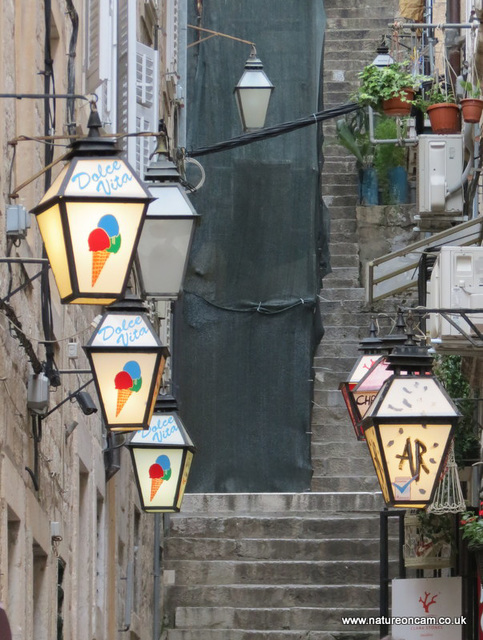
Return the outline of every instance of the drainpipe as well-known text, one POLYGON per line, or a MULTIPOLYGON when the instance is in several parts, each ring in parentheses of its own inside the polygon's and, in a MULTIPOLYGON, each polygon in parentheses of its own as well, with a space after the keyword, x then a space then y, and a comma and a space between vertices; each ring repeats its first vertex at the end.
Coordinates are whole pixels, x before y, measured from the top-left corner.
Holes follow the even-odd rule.
MULTIPOLYGON (((448 52, 448 58, 450 66, 449 71, 452 86, 455 94, 456 94, 456 79, 461 73, 460 47, 458 40, 460 33, 458 29, 450 29, 446 31, 446 48, 448 52)), ((461 23, 461 9, 460 0, 447 0, 447 13, 446 15, 448 23, 461 23)))
POLYGON ((160 630, 161 610, 160 600, 161 562, 160 555, 161 533, 161 513, 154 513, 154 538, 153 561, 154 587, 153 585, 153 640, 159 640, 161 628, 160 630))

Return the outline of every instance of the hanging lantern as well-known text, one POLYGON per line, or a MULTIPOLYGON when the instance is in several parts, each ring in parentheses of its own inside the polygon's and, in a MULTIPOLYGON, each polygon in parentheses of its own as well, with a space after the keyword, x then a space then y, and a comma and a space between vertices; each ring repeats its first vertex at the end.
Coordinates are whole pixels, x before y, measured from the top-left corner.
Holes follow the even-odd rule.
POLYGON ((364 352, 358 359, 349 375, 347 380, 339 384, 339 389, 342 393, 346 406, 358 440, 363 440, 364 438, 360 424, 362 417, 361 410, 358 403, 363 401, 362 393, 357 397, 354 392, 357 385, 366 374, 375 365, 382 360, 381 349, 381 341, 377 336, 377 328, 373 318, 371 319, 370 336, 360 341, 359 350, 364 352))
POLYGON ((362 421, 362 426, 386 505, 402 508, 423 508, 431 503, 440 478, 456 425, 461 415, 441 384, 431 373, 431 359, 426 348, 409 343, 405 346, 397 347, 388 358, 393 374, 383 385, 362 421))
MULTIPOLYGON (((158 145, 156 161, 150 163, 145 174, 145 180, 153 200, 149 206, 138 249, 138 262, 141 287, 145 296, 168 299, 176 299, 181 289, 188 259, 195 225, 199 217, 188 198, 185 189, 180 183, 180 175, 174 163, 169 159, 167 146, 158 145)), ((160 134, 160 143, 165 142, 164 135, 160 134)))
POLYGON ((255 46, 252 44, 252 50, 246 63, 242 76, 234 90, 240 117, 244 131, 252 131, 264 128, 270 98, 274 88, 263 69, 263 65, 257 55, 255 46))
POLYGON ((159 389, 166 360, 169 355, 168 349, 164 347, 146 315, 143 305, 138 298, 129 298, 110 306, 102 317, 95 331, 84 349, 90 362, 104 421, 107 428, 114 432, 148 429, 159 389))
POLYGON ((195 452, 195 448, 177 412, 176 401, 171 397, 166 398, 160 397, 157 402, 151 421, 149 430, 135 433, 130 442, 126 445, 130 451, 142 508, 145 512, 179 512, 184 494, 193 457, 195 452))
POLYGON ((88 125, 89 136, 73 144, 68 162, 39 203, 31 212, 36 215, 40 230, 62 303, 95 304, 107 305, 123 296, 132 265, 148 204, 151 200, 150 195, 129 164, 119 156, 119 151, 112 140, 100 137, 99 131, 101 124, 97 111, 93 105, 88 125))

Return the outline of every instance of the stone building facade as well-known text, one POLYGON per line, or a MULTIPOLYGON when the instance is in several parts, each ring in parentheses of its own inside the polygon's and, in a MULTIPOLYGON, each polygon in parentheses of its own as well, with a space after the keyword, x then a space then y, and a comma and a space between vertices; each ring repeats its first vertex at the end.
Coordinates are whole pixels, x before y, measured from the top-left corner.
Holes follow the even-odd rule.
MULTIPOLYGON (((42 268, 40 264, 1 261, 0 268, 0 599, 8 615, 13 640, 93 640, 124 638, 144 640, 159 632, 155 555, 155 516, 142 513, 127 451, 118 448, 106 456, 107 435, 103 430, 99 413, 84 415, 74 398, 64 401, 91 378, 83 348, 93 331, 92 321, 102 310, 97 306, 61 306, 53 275, 34 277, 42 268), (43 419, 27 409, 28 379, 38 368, 49 376, 49 415, 43 419), (18 294, 8 295, 24 284, 18 294)), ((40 201, 48 182, 58 174, 63 162, 32 180, 52 160, 57 160, 66 153, 67 138, 45 140, 45 136, 64 136, 85 131, 89 108, 87 100, 15 98, 5 94, 97 94, 99 110, 106 132, 157 131, 157 118, 165 116, 169 126, 178 109, 175 80, 168 86, 165 78, 174 78, 176 33, 165 24, 177 14, 177 0, 162 3, 157 0, 4 0, 0 16, 0 145, 3 161, 0 165, 0 241, 2 258, 41 258, 43 246, 34 216, 24 239, 6 234, 7 205, 22 205, 28 211, 40 201), (152 76, 135 76, 138 64, 152 76)), ((129 145, 130 161, 142 172, 154 138, 134 139, 129 145)), ((86 387, 98 405, 93 385, 86 387)))

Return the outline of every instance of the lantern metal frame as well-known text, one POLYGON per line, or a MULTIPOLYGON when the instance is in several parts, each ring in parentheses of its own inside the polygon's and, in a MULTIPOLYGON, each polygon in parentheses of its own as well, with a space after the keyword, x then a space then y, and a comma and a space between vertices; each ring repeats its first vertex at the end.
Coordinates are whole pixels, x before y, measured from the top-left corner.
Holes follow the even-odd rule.
MULTIPOLYGON (((123 297, 126 289, 148 206, 153 199, 144 185, 128 162, 120 157, 121 151, 112 139, 101 137, 100 133, 101 123, 95 105, 91 102, 91 111, 88 123, 89 133, 87 137, 74 142, 71 146, 71 151, 66 157, 69 162, 47 192, 43 200, 30 211, 38 217, 58 206, 58 213, 50 215, 50 221, 54 215, 59 218, 62 238, 43 238, 49 259, 58 287, 62 303, 91 304, 107 305, 123 297), (138 212, 139 220, 133 239, 130 256, 124 257, 125 271, 120 279, 114 285, 103 290, 82 290, 76 263, 75 238, 69 221, 68 206, 83 204, 91 207, 96 206, 100 209, 122 203, 138 204, 142 209, 138 212), (119 164, 127 172, 122 176, 134 181, 136 195, 131 194, 128 198, 113 194, 117 191, 108 192, 114 187, 106 187, 106 195, 78 195, 79 188, 69 187, 79 163, 90 161, 102 163, 109 161, 119 164), (68 274, 67 293, 60 293, 64 287, 59 287, 59 282, 67 267, 68 274), (58 252, 58 242, 62 242, 62 251, 58 252)), ((98 187, 100 179, 97 174, 98 187)))
MULTIPOLYGON (((156 403, 149 430, 135 433, 129 443, 125 445, 129 450, 142 510, 148 513, 174 513, 180 511, 190 469, 196 449, 178 413, 178 407, 175 399, 171 396, 164 396, 160 395, 156 403), (147 487, 143 487, 136 455, 136 450, 153 451, 153 458, 160 455, 167 456, 170 452, 181 451, 181 459, 178 466, 179 475, 176 479, 176 489, 171 491, 172 499, 161 505, 159 497, 158 504, 152 504, 159 493, 160 487, 154 487, 155 492, 152 500, 147 503, 147 487), (164 419, 166 424, 161 427, 154 422, 160 419, 164 419), (174 434, 174 442, 169 441, 174 434)), ((172 481, 172 476, 166 482, 172 481)))
POLYGON ((245 64, 244 71, 234 90, 237 105, 244 132, 258 131, 264 127, 270 101, 274 87, 263 69, 263 65, 257 54, 255 45, 252 43, 252 50, 245 64), (245 99, 241 94, 246 91, 257 92, 257 99, 262 95, 268 95, 264 108, 263 121, 256 126, 250 126, 249 115, 246 108, 245 99))
MULTIPOLYGON (((196 211, 188 197, 185 189, 182 185, 180 174, 175 164, 170 158, 166 134, 163 132, 158 135, 157 159, 149 164, 144 175, 145 182, 152 199, 147 211, 136 257, 136 265, 143 296, 148 298, 167 299, 176 299, 182 287, 194 234, 197 225, 201 217, 196 211), (159 276, 159 284, 155 289, 147 287, 147 272, 153 271, 152 265, 148 268, 146 252, 148 248, 147 244, 151 235, 150 230, 158 221, 167 229, 168 225, 174 230, 184 224, 185 230, 178 230, 176 237, 179 245, 175 246, 172 237, 166 240, 166 246, 162 245, 158 248, 158 254, 165 251, 169 254, 171 249, 177 250, 184 254, 176 268, 176 272, 173 276, 174 266, 170 263, 169 267, 161 265, 153 269, 159 276), (163 278, 163 271, 170 270, 169 284, 163 278)), ((169 255, 163 259, 169 260, 169 255)))
POLYGON ((83 347, 90 364, 98 396, 103 420, 107 428, 113 432, 124 432, 148 429, 153 412, 166 360, 170 354, 168 348, 164 346, 149 319, 145 308, 140 299, 134 296, 127 296, 125 300, 113 304, 107 309, 87 344, 83 347), (100 382, 95 363, 96 357, 103 354, 109 356, 125 354, 130 359, 137 354, 154 356, 151 379, 146 381, 149 385, 147 392, 144 411, 137 421, 113 422, 108 415, 112 412, 107 410, 104 401, 104 383, 100 382), (134 319, 139 318, 144 335, 148 336, 149 344, 133 346, 129 338, 126 345, 120 346, 111 343, 104 345, 98 344, 98 337, 101 331, 106 331, 107 321, 111 318, 131 317, 134 319))
POLYGON ((383 385, 362 421, 362 427, 386 505, 398 508, 424 508, 432 502, 445 462, 456 426, 461 414, 439 381, 431 372, 431 359, 426 348, 410 344, 398 348, 388 358, 393 374, 383 385), (423 436, 428 437, 438 425, 444 432, 445 442, 434 441, 430 446, 424 442, 423 436), (388 452, 392 454, 391 460, 399 459, 398 468, 401 472, 400 476, 391 475, 388 452), (433 479, 431 489, 418 486, 423 472, 433 479), (402 470, 405 463, 409 464, 409 475, 402 470), (412 492, 417 488, 418 493, 412 492))

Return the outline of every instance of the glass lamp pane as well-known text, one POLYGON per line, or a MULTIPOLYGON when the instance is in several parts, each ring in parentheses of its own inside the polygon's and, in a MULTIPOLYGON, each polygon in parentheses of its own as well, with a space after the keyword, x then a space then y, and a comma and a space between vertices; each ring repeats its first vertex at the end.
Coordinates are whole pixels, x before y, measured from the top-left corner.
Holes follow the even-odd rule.
POLYGON ((79 196, 88 197, 125 198, 129 199, 136 198, 145 198, 147 194, 142 184, 135 175, 130 167, 120 157, 110 157, 108 158, 77 158, 72 161, 72 171, 65 189, 65 197, 79 196))
POLYGON ((240 86, 236 91, 237 103, 240 117, 244 130, 248 131, 260 129, 264 127, 270 99, 273 88, 254 87, 241 88, 240 86))
POLYGON ((168 296, 177 296, 181 288, 188 256, 194 221, 190 219, 186 220, 181 219, 161 220, 147 217, 144 225, 143 232, 138 247, 138 254, 141 267, 144 290, 147 295, 168 296))
POLYGON ((194 455, 191 451, 187 451, 186 454, 183 472, 182 474, 177 503, 176 507, 179 512, 185 491, 190 470, 192 462, 194 455))
POLYGON ((144 210, 144 203, 131 202, 123 203, 107 202, 103 203, 95 202, 88 203, 70 202, 66 204, 67 214, 79 289, 84 295, 107 292, 118 296, 122 290, 133 253, 144 210))
POLYGON ((370 354, 363 354, 358 360, 352 370, 347 381, 352 389, 373 367, 374 365, 382 360, 382 356, 378 355, 370 354))
POLYGON ((431 500, 433 492, 440 475, 441 466, 444 460, 453 428, 451 424, 383 424, 378 425, 386 466, 391 487, 392 501, 396 505, 412 503, 425 504, 431 500))
POLYGON ((48 257, 56 282, 61 299, 72 294, 72 285, 70 276, 70 272, 64 240, 60 209, 58 205, 54 205, 37 216, 40 232, 42 236, 48 257))
POLYGON ((144 508, 151 511, 167 509, 175 512, 177 503, 179 479, 184 470, 183 463, 183 449, 164 448, 160 447, 153 448, 145 447, 132 447, 132 453, 142 500, 144 508))
POLYGON ((137 428, 148 428, 151 415, 149 415, 153 406, 152 397, 157 395, 165 360, 163 357, 156 370, 156 365, 159 361, 158 354, 137 352, 134 350, 130 352, 115 353, 97 352, 91 352, 92 363, 99 391, 107 425, 111 429, 133 430, 137 428), (153 390, 152 385, 153 378, 155 381, 153 390))
POLYGON ((372 426, 364 430, 364 434, 373 463, 382 493, 384 501, 389 505, 390 499, 390 493, 379 445, 375 428, 372 426))

